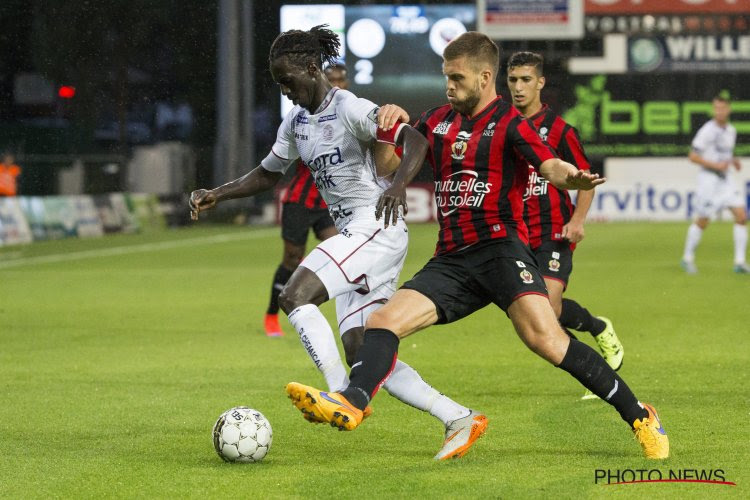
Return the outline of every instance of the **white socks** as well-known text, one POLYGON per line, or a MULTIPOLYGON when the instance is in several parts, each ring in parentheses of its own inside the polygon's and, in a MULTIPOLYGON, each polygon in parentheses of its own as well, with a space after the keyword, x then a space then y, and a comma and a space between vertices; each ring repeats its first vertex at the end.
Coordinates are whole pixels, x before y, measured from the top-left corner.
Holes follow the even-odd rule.
POLYGON ((420 410, 428 412, 440 420, 446 425, 451 421, 468 416, 470 411, 439 392, 425 382, 417 372, 403 361, 397 360, 393 371, 383 386, 388 393, 403 402, 420 410))
POLYGON ((746 263, 746 251, 748 239, 748 230, 746 224, 734 224, 733 227, 734 253, 734 265, 746 263))
POLYGON ((701 239, 703 231, 697 224, 693 223, 688 228, 683 258, 686 262, 693 262, 695 257, 695 251, 701 239))
POLYGON ((325 378, 330 392, 339 392, 348 386, 349 382, 347 371, 341 359, 332 329, 318 307, 312 304, 306 304, 295 309, 288 315, 288 319, 299 335, 301 341, 308 354, 325 378))

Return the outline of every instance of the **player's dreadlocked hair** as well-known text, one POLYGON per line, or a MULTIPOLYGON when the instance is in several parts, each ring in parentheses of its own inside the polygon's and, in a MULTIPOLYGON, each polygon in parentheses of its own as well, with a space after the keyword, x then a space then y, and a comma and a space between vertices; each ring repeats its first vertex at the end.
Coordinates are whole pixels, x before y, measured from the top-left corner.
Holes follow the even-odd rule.
POLYGON ((269 53, 269 63, 282 56, 288 56, 294 63, 305 64, 312 58, 318 67, 322 69, 323 63, 334 64, 339 56, 340 41, 337 35, 329 29, 327 24, 312 27, 309 31, 291 30, 282 33, 274 40, 269 53))

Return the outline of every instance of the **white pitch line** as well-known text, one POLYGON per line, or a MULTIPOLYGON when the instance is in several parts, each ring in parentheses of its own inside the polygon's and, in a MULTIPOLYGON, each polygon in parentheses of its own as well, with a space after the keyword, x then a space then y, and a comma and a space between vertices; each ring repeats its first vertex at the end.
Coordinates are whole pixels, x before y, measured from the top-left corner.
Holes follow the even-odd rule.
POLYGON ((124 255, 136 253, 149 252, 190 246, 246 240, 268 237, 276 230, 265 229, 254 231, 231 233, 161 242, 157 243, 149 243, 67 253, 24 258, 18 258, 6 261, 0 260, 0 269, 40 264, 45 264, 93 258, 124 255))

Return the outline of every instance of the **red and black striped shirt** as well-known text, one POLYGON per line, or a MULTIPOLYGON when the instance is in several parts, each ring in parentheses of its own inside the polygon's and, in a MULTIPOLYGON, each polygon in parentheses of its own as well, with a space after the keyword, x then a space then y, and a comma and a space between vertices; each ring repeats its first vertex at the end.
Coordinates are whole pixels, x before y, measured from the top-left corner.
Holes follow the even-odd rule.
POLYGON ((523 219, 523 196, 528 180, 528 164, 539 166, 544 161, 556 156, 553 149, 541 141, 531 122, 525 119, 514 107, 498 97, 473 117, 462 116, 447 105, 432 109, 422 115, 414 127, 428 139, 430 146, 428 159, 433 167, 435 182, 435 192, 440 228, 436 254, 453 252, 480 241, 508 238, 528 243, 528 235, 523 219))
MULTIPOLYGON (((569 222, 574 210, 574 206, 567 190, 559 190, 542 177, 532 173, 530 165, 529 183, 524 196, 524 219, 529 231, 529 245, 535 249, 545 241, 562 241, 562 227, 569 222)), ((576 129, 567 123, 545 104, 540 111, 530 118, 539 132, 539 136, 555 149, 560 158, 574 165, 580 170, 590 170, 590 165, 583 149, 576 129)), ((571 248, 575 249, 575 244, 571 243, 571 248)))
POLYGON ((327 206, 316 186, 313 178, 308 167, 300 160, 294 176, 287 187, 282 199, 282 203, 296 203, 304 205, 307 209, 325 209, 327 206))

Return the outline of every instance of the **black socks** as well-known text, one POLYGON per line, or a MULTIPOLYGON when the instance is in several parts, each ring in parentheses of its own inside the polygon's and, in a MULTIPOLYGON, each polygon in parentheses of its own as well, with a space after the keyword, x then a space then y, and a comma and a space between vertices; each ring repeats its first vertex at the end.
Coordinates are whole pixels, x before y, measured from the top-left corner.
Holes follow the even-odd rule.
POLYGON ((648 416, 647 411, 641 407, 637 399, 627 385, 611 368, 598 353, 584 343, 571 339, 569 347, 564 358, 558 367, 569 373, 588 389, 605 401, 614 406, 622 418, 632 427, 634 421, 648 416))
POLYGON ((350 384, 342 393, 347 400, 361 410, 365 408, 392 371, 396 363, 399 339, 392 331, 384 329, 366 329, 364 336, 364 341, 358 352, 350 374, 350 384))
POLYGON ((267 314, 278 314, 279 309, 278 298, 282 289, 292 275, 294 270, 290 270, 281 265, 280 264, 276 271, 273 279, 273 283, 271 291, 271 299, 267 310, 267 314))
POLYGON ((559 322, 565 327, 580 331, 585 331, 590 332, 593 337, 605 331, 606 324, 601 320, 591 315, 589 311, 572 299, 562 298, 562 307, 559 322))

